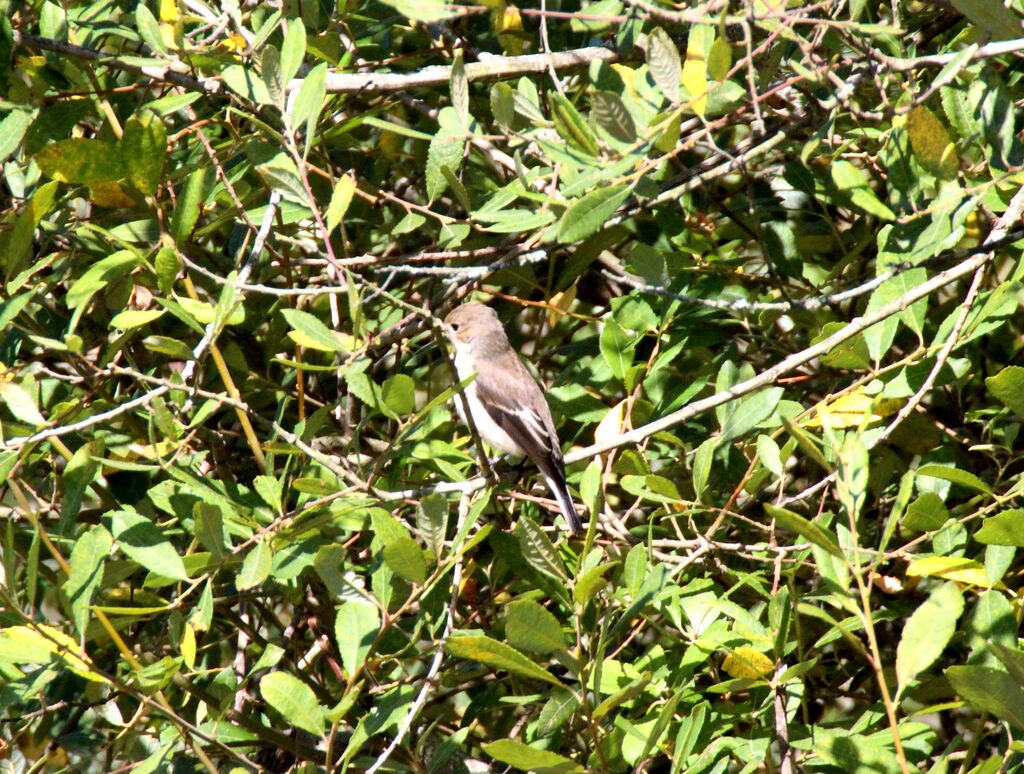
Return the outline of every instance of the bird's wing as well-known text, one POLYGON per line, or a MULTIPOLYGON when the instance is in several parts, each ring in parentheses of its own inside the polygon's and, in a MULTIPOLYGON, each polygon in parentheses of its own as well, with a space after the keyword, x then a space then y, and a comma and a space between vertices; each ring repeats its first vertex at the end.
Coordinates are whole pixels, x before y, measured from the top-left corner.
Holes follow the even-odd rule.
POLYGON ((482 369, 475 380, 477 396, 491 417, 517 444, 531 461, 545 474, 561 462, 562 455, 548 405, 540 387, 514 354, 510 353, 492 368, 482 369))

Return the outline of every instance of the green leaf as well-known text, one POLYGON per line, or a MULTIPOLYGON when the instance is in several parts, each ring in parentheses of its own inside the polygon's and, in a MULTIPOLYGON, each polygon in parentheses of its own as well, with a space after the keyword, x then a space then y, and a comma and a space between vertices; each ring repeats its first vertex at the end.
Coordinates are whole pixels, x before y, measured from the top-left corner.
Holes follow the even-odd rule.
POLYGON ((281 77, 285 84, 295 77, 303 61, 306 50, 306 31, 301 17, 296 17, 288 20, 287 29, 281 49, 280 65, 281 77))
POLYGON ((21 109, 12 109, 0 123, 0 163, 4 162, 23 145, 23 140, 26 132, 33 119, 33 112, 21 109))
POLYGON ((51 143, 35 154, 34 159, 44 174, 59 182, 74 183, 89 185, 117 180, 125 176, 126 172, 120 148, 112 143, 94 139, 72 138, 51 143))
POLYGON ((563 687, 560 681, 532 660, 508 645, 483 635, 458 633, 453 635, 445 644, 445 650, 454 657, 478 662, 493 668, 507 671, 525 678, 543 681, 558 687, 563 687))
POLYGON ((784 472, 782 460, 782 454, 777 442, 771 436, 762 434, 757 437, 756 447, 759 460, 771 474, 777 478, 781 478, 784 472))
POLYGON ((386 405, 397 415, 406 415, 412 413, 415 409, 415 381, 409 376, 405 374, 395 374, 384 381, 381 387, 381 396, 386 405))
POLYGON ((325 714, 312 689, 299 679, 285 672, 277 671, 264 675, 260 681, 260 693, 269 706, 279 713, 291 725, 306 731, 319 738, 324 735, 326 721, 325 714))
POLYGON ((647 548, 642 544, 637 544, 632 547, 626 557, 623 570, 623 582, 631 597, 635 598, 648 574, 648 567, 647 548))
POLYGON ((604 576, 612 567, 616 566, 617 562, 607 562, 591 568, 577 578, 573 587, 573 597, 575 602, 582 606, 586 606, 596 593, 602 589, 607 583, 604 576))
MULTIPOLYGON (((177 301, 181 308, 202 325, 209 325, 218 319, 218 308, 208 303, 181 296, 177 301)), ((238 325, 245 321, 245 307, 237 304, 227 318, 219 321, 219 325, 238 325)), ((230 294, 230 285, 225 285, 225 286, 230 294)))
POLYGON ((429 201, 433 201, 447 188, 447 180, 440 168, 445 165, 452 174, 457 173, 461 165, 465 147, 465 129, 460 126, 458 116, 452 108, 444 108, 438 113, 439 128, 429 144, 425 171, 426 189, 429 201))
POLYGON ((946 522, 949 516, 948 510, 940 497, 933 492, 923 492, 914 502, 909 505, 903 523, 904 527, 908 529, 923 531, 938 529, 946 522))
POLYGON ((310 313, 301 310, 286 308, 282 308, 281 313, 293 330, 288 334, 300 346, 322 351, 346 354, 350 351, 343 338, 338 334, 330 329, 315 316, 310 313))
POLYGON ((1002 512, 985 520, 980 528, 973 534, 973 538, 981 543, 989 545, 1024 547, 1024 509, 1010 509, 1002 512))
POLYGON ((31 292, 27 292, 0 302, 0 329, 4 329, 13 320, 21 313, 32 299, 34 294, 31 292))
POLYGON ((636 342, 612 317, 606 317, 603 322, 600 338, 600 349, 603 357, 614 377, 620 380, 624 380, 626 373, 632 364, 636 342))
POLYGON ((787 509, 767 503, 764 506, 766 512, 775 520, 777 526, 795 532, 813 544, 839 559, 844 558, 836 540, 831 533, 822 527, 787 509))
POLYGON ((134 115, 126 122, 121 143, 121 148, 129 182, 140 192, 146 195, 153 195, 163 178, 165 157, 167 152, 167 131, 162 119, 150 110, 142 110, 134 115))
POLYGON ((569 721, 573 714, 580 707, 580 703, 574 694, 570 691, 558 689, 552 689, 549 693, 550 697, 541 710, 537 717, 537 724, 538 734, 542 737, 548 736, 569 721))
POLYGON ((272 476, 266 475, 260 475, 253 478, 253 487, 263 502, 272 508, 275 514, 279 514, 283 513, 282 486, 280 482, 272 476))
POLYGON ((616 708, 640 695, 651 682, 651 676, 650 672, 645 672, 628 683, 618 691, 602 701, 594 708, 593 714, 594 720, 599 720, 616 708))
POLYGON ((260 540, 246 555, 236 581, 237 588, 243 591, 261 585, 269 576, 271 571, 273 559, 273 552, 268 540, 260 540))
POLYGON ((900 687, 904 687, 919 674, 933 665, 938 659, 956 631, 956 624, 965 607, 962 593, 956 583, 944 583, 936 588, 908 619, 904 625, 896 656, 896 672, 900 687))
POLYGON ((624 475, 621 481, 622 486, 628 493, 653 501, 673 505, 681 503, 682 499, 674 482, 667 478, 656 474, 649 474, 645 475, 624 475))
POLYGON ((70 601, 72 610, 72 618, 79 633, 84 637, 90 617, 90 606, 96 591, 100 588, 103 575, 103 569, 114 539, 102 525, 93 525, 75 541, 69 560, 71 571, 63 586, 64 591, 70 601))
POLYGON ((772 415, 784 394, 784 389, 780 387, 772 387, 760 391, 740 400, 728 414, 722 424, 721 435, 722 442, 730 441, 736 438, 741 437, 772 415))
POLYGON ((158 286, 165 295, 171 295, 175 279, 180 269, 180 261, 172 247, 161 247, 155 256, 154 263, 158 286))
POLYGON ((851 162, 841 159, 833 162, 829 168, 832 183, 840 197, 847 203, 861 211, 887 221, 895 220, 895 214, 883 203, 879 199, 869 185, 869 179, 865 172, 851 162))
POLYGON ((720 30, 724 36, 716 36, 711 44, 707 59, 707 70, 709 78, 719 82, 725 79, 732 65, 732 51, 728 40, 724 35, 724 26, 720 30))
POLYGON ((167 55, 168 51, 164 43, 158 20, 145 3, 138 3, 135 7, 135 28, 147 46, 154 52, 167 55))
POLYGON ((901 771, 900 762, 890 747, 891 739, 885 739, 877 735, 868 736, 843 729, 818 728, 815 731, 813 750, 824 764, 835 767, 842 771, 878 774, 897 774, 901 771))
POLYGON ((715 454, 720 442, 720 436, 711 436, 702 442, 695 453, 693 462, 692 475, 695 499, 699 502, 704 502, 704 493, 707 487, 715 454))
POLYGON ((140 256, 132 250, 120 250, 102 259, 91 266, 72 284, 65 297, 65 302, 69 308, 75 309, 88 303, 94 294, 109 284, 126 276, 141 262, 140 256))
POLYGON ((558 232, 558 240, 563 243, 577 242, 600 230, 615 213, 621 204, 627 200, 632 192, 632 187, 627 184, 619 184, 603 188, 599 188, 572 203, 566 210, 559 223, 558 232))
POLYGON ((496 123, 505 131, 511 131, 515 120, 515 91, 508 83, 500 82, 493 85, 490 92, 490 102, 492 114, 496 123))
POLYGON ((193 352, 189 347, 179 340, 163 336, 148 336, 143 341, 144 346, 151 351, 163 354, 169 357, 186 361, 193 359, 193 352))
POLYGON ((436 558, 440 559, 443 554, 449 514, 448 502, 444 495, 437 493, 433 493, 422 499, 417 509, 417 528, 426 541, 436 558))
POLYGON ((598 156, 600 151, 595 138, 590 128, 570 101, 562 94, 557 92, 550 95, 550 104, 552 117, 558 134, 571 146, 591 156, 598 156))
POLYGON ((463 126, 469 128, 471 117, 469 111, 469 84, 465 71, 462 49, 455 50, 450 71, 450 87, 451 103, 463 126))
POLYGON ((221 77, 230 89, 245 100, 256 105, 272 105, 273 101, 263 80, 256 75, 253 71, 241 65, 230 65, 221 70, 221 77))
POLYGON ((303 79, 298 91, 292 103, 289 116, 291 126, 296 129, 305 126, 308 143, 313 133, 312 128, 318 119, 326 98, 326 88, 327 66, 324 62, 312 68, 303 79))
POLYGON ((668 34, 658 26, 649 33, 646 52, 648 68, 651 76, 657 86, 670 102, 679 103, 681 95, 681 87, 682 65, 679 50, 668 34))
POLYGON ((335 624, 335 635, 346 676, 352 679, 361 668, 380 632, 381 624, 380 613, 376 606, 367 602, 350 600, 343 602, 337 610, 335 624))
POLYGON ((983 32, 989 35, 996 40, 1009 40, 1019 37, 1021 33, 1021 18, 999 1, 993 2, 986 0, 951 0, 952 5, 983 32))
POLYGON ((916 471, 917 477, 932 477, 947 481, 984 494, 991 494, 991 488, 974 474, 944 465, 934 464, 920 466, 916 471))
POLYGON ((404 524, 389 512, 382 509, 373 509, 370 515, 373 535, 379 540, 382 545, 386 546, 395 541, 402 538, 411 538, 411 534, 404 524))
POLYGON ((270 188, 279 192, 284 199, 300 204, 308 204, 308 197, 298 168, 293 160, 283 153, 279 153, 267 162, 257 166, 256 170, 266 182, 270 188))
POLYGON ((46 420, 39 410, 33 397, 27 390, 18 383, 0 380, 0 399, 15 418, 36 428, 46 425, 46 420))
POLYGON ((474 213, 474 219, 487 224, 483 230, 492 233, 519 233, 541 229, 555 219, 554 213, 549 210, 534 212, 518 209, 510 209, 497 212, 482 213, 478 212, 474 213))
POLYGON ((836 478, 836 495, 851 521, 857 520, 864 504, 869 474, 869 458, 868 451, 860 435, 855 433, 848 433, 845 438, 839 455, 840 463, 836 478))
POLYGON ((178 197, 171 220, 170 231, 176 243, 182 245, 189 238, 198 220, 200 208, 209 194, 215 180, 215 171, 212 166, 204 166, 191 173, 178 197))
POLYGON ((524 557, 531 567, 542 574, 559 581, 564 585, 568 585, 568 576, 554 546, 548 537, 537 526, 532 520, 524 516, 516 524, 514 530, 524 557))
MULTIPOLYGON (((31 254, 33 241, 36 229, 53 204, 59 184, 54 181, 40 185, 30 200, 15 217, 13 227, 0 230, 0 258, 3 262, 6 276, 13 277, 26 265, 31 254)), ((15 290, 13 283, 7 287, 10 292, 15 290)))
POLYGON ((397 575, 402 578, 418 585, 422 585, 426 578, 427 568, 422 548, 410 537, 402 537, 391 542, 384 547, 383 558, 388 567, 397 575))
POLYGON ((505 623, 506 637, 512 646, 521 650, 542 654, 565 651, 566 647, 561 625, 552 613, 536 602, 526 599, 520 599, 509 604, 506 610, 505 623))
POLYGON ((223 522, 223 514, 218 506, 201 500, 197 502, 194 508, 195 526, 194 534, 202 546, 218 559, 224 556, 225 548, 223 522))
POLYGON ((280 109, 284 110, 286 95, 285 82, 282 76, 280 60, 280 53, 274 45, 266 45, 262 51, 260 61, 261 76, 271 101, 280 109))
POLYGON ((420 22, 436 22, 450 17, 457 12, 452 5, 441 0, 382 0, 383 4, 392 8, 410 20, 420 22))
POLYGON ((504 739, 482 745, 483 751, 497 761, 521 770, 535 772, 535 774, 574 774, 585 771, 584 767, 568 758, 550 751, 536 748, 511 739, 504 739))
POLYGON ((586 6, 586 12, 578 16, 574 14, 570 22, 570 29, 574 32, 585 32, 593 34, 604 32, 614 27, 617 23, 616 17, 622 13, 623 7, 621 0, 595 0, 586 6))
POLYGON ((1011 410, 1019 417, 1024 418, 1024 367, 1016 366, 1009 366, 1004 368, 996 375, 985 379, 986 387, 1001 403, 1011 410))
POLYGON ((175 580, 189 580, 188 576, 180 556, 158 527, 149 519, 138 513, 126 510, 116 510, 111 513, 112 521, 112 533, 119 547, 125 555, 151 573, 175 580))
POLYGON ((164 315, 166 310, 124 310, 113 317, 110 322, 110 327, 123 330, 128 330, 134 328, 141 327, 150 323, 164 315))
POLYGON ((945 674, 954 690, 968 702, 1004 721, 1020 729, 1024 729, 1024 690, 1015 680, 1009 679, 1006 672, 986 667, 976 666, 954 666, 946 669, 945 674))

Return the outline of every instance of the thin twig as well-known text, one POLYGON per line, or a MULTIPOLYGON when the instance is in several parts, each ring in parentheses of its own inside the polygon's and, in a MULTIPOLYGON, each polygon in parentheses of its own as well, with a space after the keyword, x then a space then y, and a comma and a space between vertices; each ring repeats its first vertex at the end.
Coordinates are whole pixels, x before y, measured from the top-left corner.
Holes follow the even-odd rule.
MULTIPOLYGON (((402 742, 410 730, 415 719, 426 702, 434 681, 438 674, 445 655, 445 644, 455 627, 455 615, 456 607, 461 590, 462 572, 462 559, 461 546, 452 545, 452 549, 455 554, 452 576, 452 589, 447 610, 445 624, 442 634, 436 645, 436 651, 430 667, 424 677, 420 691, 402 721, 393 739, 367 770, 367 774, 375 774, 387 761, 402 742)), ((460 498, 458 523, 455 534, 460 535, 468 515, 470 499, 467 493, 460 498)))

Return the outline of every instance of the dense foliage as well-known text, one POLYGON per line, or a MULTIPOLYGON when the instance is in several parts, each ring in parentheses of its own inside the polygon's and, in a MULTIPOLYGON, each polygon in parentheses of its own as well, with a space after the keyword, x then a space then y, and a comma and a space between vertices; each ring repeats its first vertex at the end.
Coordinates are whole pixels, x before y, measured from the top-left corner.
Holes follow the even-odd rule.
POLYGON ((0 740, 14 771, 270 770, 627 772, 1021 770, 1024 723, 1024 651, 1019 646, 1023 466, 1018 458, 1024 396, 1021 345, 1024 69, 1021 1, 718 0, 673 6, 642 0, 446 6, 439 0, 228 2, 197 0, 34 0, 0 3, 0 161, 4 162, 0 308, 0 740), (468 298, 496 307, 515 345, 544 381, 589 532, 570 541, 542 482, 505 461, 489 464, 453 409, 454 375, 437 320, 468 298))

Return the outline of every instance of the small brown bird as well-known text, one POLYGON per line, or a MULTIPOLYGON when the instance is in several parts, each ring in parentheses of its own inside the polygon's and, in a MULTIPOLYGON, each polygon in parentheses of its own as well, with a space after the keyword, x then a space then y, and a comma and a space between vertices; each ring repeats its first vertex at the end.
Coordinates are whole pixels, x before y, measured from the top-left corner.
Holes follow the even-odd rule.
MULTIPOLYGON (((461 382, 476 374, 476 378, 465 387, 465 394, 475 427, 484 441, 499 451, 516 456, 526 456, 539 470, 566 520, 570 534, 575 535, 583 528, 566 483, 563 456, 550 410, 541 388, 521 362, 511 346, 501 323, 494 309, 478 303, 466 303, 452 310, 444 319, 443 329, 455 350, 455 366, 461 382)), ((466 422, 463 400, 457 398, 456 407, 462 422, 466 422)))

